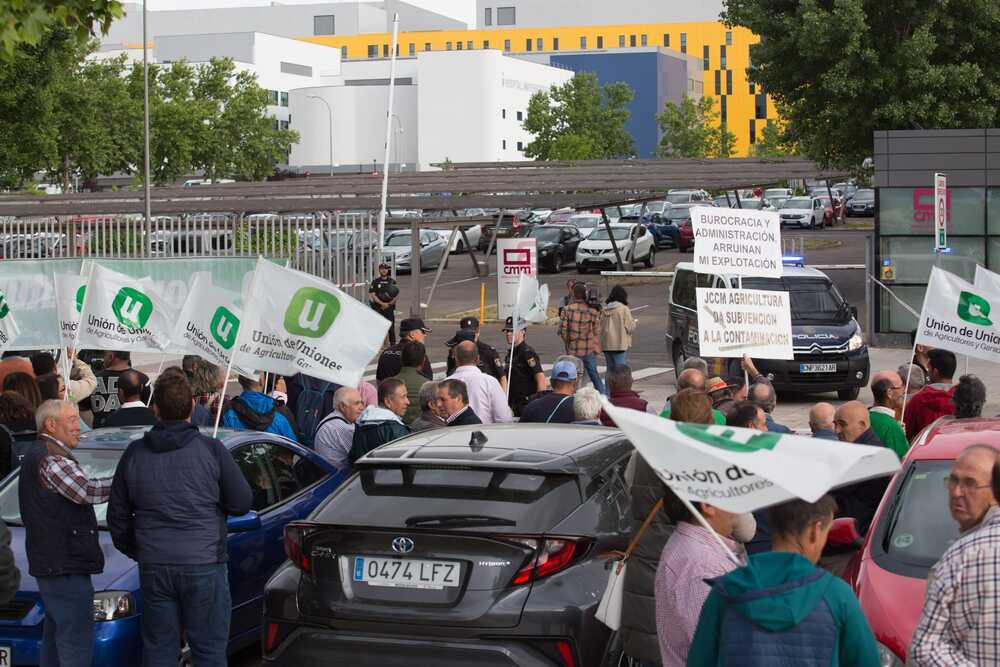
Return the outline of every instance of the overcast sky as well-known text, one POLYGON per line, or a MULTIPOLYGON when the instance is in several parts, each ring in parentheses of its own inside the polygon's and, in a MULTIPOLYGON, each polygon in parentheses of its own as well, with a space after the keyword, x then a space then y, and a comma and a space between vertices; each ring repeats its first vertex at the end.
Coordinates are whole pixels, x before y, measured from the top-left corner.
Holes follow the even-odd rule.
MULTIPOLYGON (((257 6, 273 4, 265 0, 149 0, 149 10, 164 10, 218 7, 257 6)), ((412 4, 447 15, 468 23, 474 26, 475 8, 475 0, 406 0, 412 4)), ((353 0, 282 0, 279 4, 314 4, 318 2, 347 2, 353 0)))

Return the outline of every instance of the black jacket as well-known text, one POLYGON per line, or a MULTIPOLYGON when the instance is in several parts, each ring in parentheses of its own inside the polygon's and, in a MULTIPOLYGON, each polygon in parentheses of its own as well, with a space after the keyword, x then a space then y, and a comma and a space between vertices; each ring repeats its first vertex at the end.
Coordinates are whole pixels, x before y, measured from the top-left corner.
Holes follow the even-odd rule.
POLYGON ((26 533, 25 547, 29 565, 29 573, 33 576, 87 575, 100 573, 104 566, 104 556, 99 544, 97 520, 93 505, 80 505, 42 484, 40 473, 42 463, 49 455, 69 458, 73 456, 53 443, 44 441, 32 445, 22 460, 18 489, 21 514, 26 533))
MULTIPOLYGON (((659 665, 662 661, 657 636, 656 613, 654 588, 656 573, 662 550, 676 526, 662 509, 647 530, 630 558, 625 577, 620 631, 626 655, 643 662, 659 665)), ((634 454, 635 475, 631 488, 632 533, 636 533, 654 505, 664 495, 664 484, 641 456, 634 454)))
POLYGON ((161 421, 128 447, 118 465, 112 486, 107 521, 116 549, 141 564, 212 564, 225 562, 228 557, 226 545, 226 515, 245 515, 251 508, 252 494, 249 484, 224 445, 218 440, 202 435, 197 427, 186 421, 161 421))
POLYGON ((13 553, 10 547, 11 538, 9 530, 4 522, 0 520, 0 604, 4 604, 13 598, 20 586, 20 572, 16 566, 13 553))
POLYGON ((448 426, 461 426, 482 424, 481 420, 475 412, 468 405, 455 419, 448 424, 448 426))
MULTIPOLYGON (((398 375, 402 367, 401 353, 402 347, 408 339, 405 339, 385 349, 379 357, 376 372, 376 382, 379 383, 388 378, 398 375)), ((429 358, 425 357, 424 364, 418 371, 429 380, 433 380, 433 371, 429 358)))
POLYGON ((104 427, 140 426, 149 425, 154 425, 157 419, 153 411, 149 407, 137 407, 120 408, 105 419, 103 423, 104 427))
MULTIPOLYGON (((866 534, 878 507, 892 477, 884 476, 859 482, 833 490, 832 494, 838 505, 837 517, 851 517, 857 520, 858 530, 862 535, 866 534)), ((885 446, 872 430, 868 428, 854 443, 875 446, 885 446)))

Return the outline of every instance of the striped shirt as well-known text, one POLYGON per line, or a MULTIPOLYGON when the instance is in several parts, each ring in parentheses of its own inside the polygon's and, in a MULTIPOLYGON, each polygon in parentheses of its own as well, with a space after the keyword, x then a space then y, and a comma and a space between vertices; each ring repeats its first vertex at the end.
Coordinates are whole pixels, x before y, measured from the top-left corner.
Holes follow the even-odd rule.
POLYGON ((585 303, 581 301, 574 301, 562 310, 559 330, 559 334, 566 346, 566 354, 581 357, 593 353, 600 352, 600 315, 585 303))
POLYGON ((66 452, 66 456, 49 453, 43 460, 39 472, 42 485, 58 493, 71 502, 81 505, 95 505, 108 502, 113 477, 89 479, 67 448, 55 439, 43 434, 41 437, 53 443, 66 452))

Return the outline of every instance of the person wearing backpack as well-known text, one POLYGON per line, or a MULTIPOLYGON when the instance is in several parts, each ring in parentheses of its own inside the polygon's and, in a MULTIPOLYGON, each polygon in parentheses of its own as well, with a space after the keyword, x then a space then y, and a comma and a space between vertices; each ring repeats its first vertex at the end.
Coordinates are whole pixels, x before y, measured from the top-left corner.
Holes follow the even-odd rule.
POLYGON ((263 385, 260 378, 245 377, 241 375, 238 380, 243 390, 240 395, 232 399, 222 415, 221 423, 223 427, 241 430, 252 430, 273 433, 297 442, 298 438, 293 425, 293 419, 287 409, 272 398, 262 393, 263 385))
POLYGON ((365 408, 364 402, 358 390, 348 387, 341 387, 334 395, 335 410, 321 421, 317 429, 314 442, 316 453, 340 470, 348 468, 350 451, 352 447, 356 422, 365 408))
POLYGON ((342 386, 300 373, 286 379, 287 405, 293 415, 301 435, 300 443, 313 448, 319 424, 336 409, 334 395, 342 386))
POLYGON ((388 378, 378 385, 379 406, 366 408, 356 423, 349 460, 352 465, 361 457, 380 446, 407 435, 412 431, 401 420, 409 405, 409 400, 405 383, 396 378, 388 378))
POLYGON ((796 499, 767 509, 767 518, 773 538, 773 551, 751 555, 747 565, 711 581, 712 589, 703 607, 688 654, 688 667, 738 665, 742 667, 816 665, 876 667, 881 664, 875 639, 857 599, 848 584, 825 570, 816 567, 832 524, 836 503, 830 495, 824 495, 815 504, 796 499))

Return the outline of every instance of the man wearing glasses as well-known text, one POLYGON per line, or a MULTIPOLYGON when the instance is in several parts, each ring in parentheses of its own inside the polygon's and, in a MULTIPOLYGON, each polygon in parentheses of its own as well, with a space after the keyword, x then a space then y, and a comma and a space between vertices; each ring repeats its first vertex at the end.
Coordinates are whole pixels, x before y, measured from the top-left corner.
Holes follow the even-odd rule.
POLYGON ((950 513, 959 525, 961 537, 950 546, 933 569, 929 579, 923 612, 910 646, 907 664, 920 666, 997 664, 1000 659, 1000 645, 997 641, 997 609, 1000 586, 1000 511, 997 506, 1000 495, 1000 464, 997 450, 987 445, 971 445, 960 454, 945 482, 948 493, 950 513))
POLYGON ((887 370, 874 373, 871 384, 871 389, 875 403, 869 412, 871 429, 884 445, 894 451, 902 461, 909 448, 909 443, 901 426, 896 417, 904 392, 904 385, 900 377, 895 371, 887 370))

